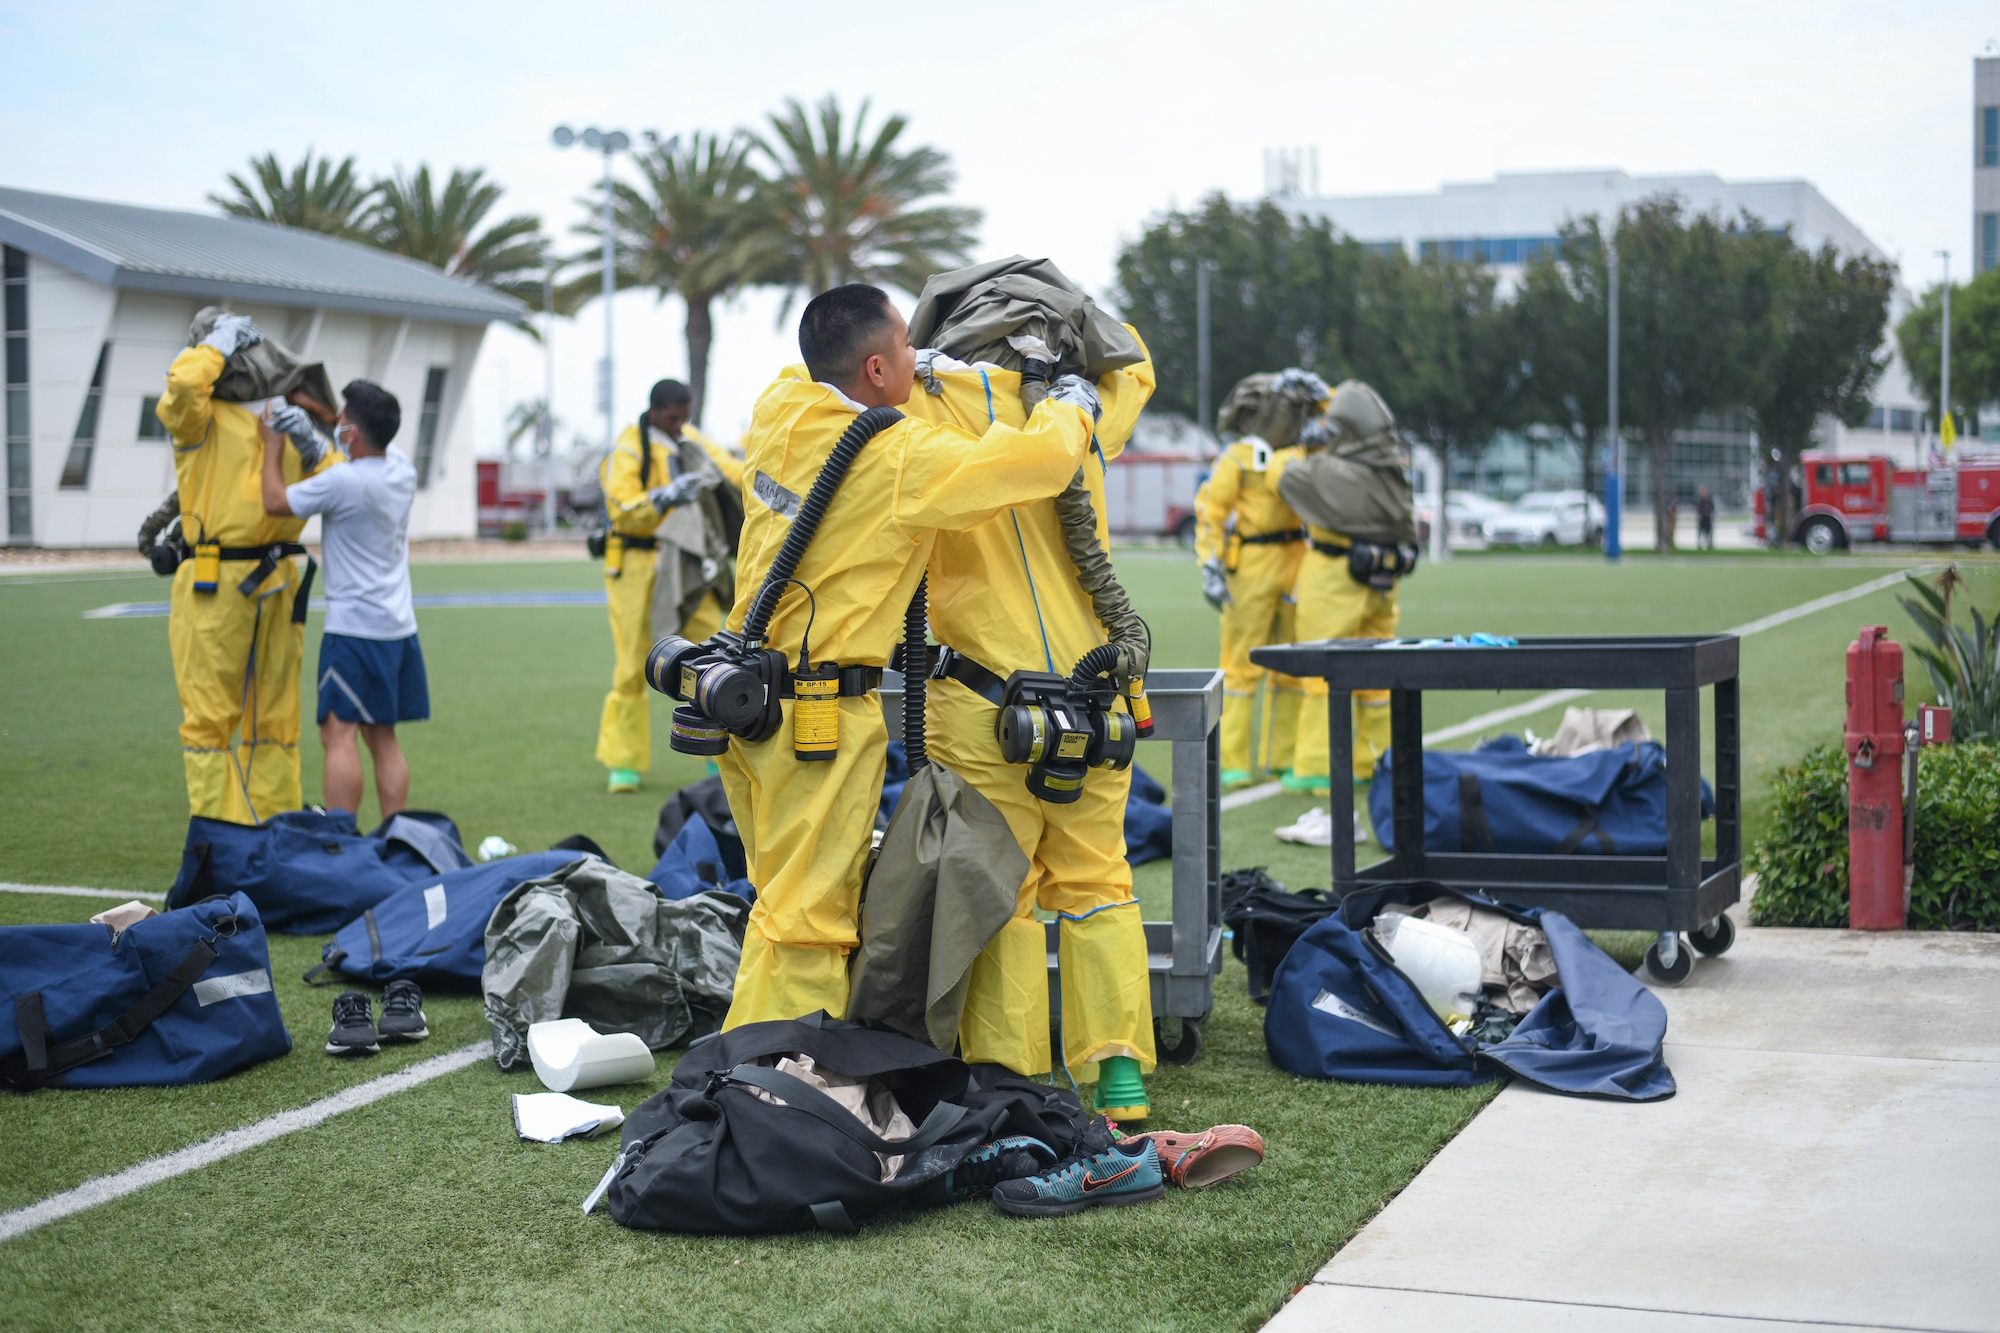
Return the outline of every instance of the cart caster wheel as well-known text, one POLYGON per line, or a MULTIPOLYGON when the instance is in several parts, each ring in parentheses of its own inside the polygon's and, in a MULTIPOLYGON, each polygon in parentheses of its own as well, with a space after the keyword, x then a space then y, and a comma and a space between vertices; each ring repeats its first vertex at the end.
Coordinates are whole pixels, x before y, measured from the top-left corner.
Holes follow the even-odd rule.
POLYGON ((1659 943, 1648 947, 1644 957, 1645 970, 1652 979, 1668 986, 1677 986, 1686 980, 1692 972, 1694 961, 1693 951, 1684 945, 1677 949, 1671 965, 1662 962, 1659 943))
POLYGON ((1715 957, 1724 954, 1732 947, 1736 937, 1736 928, 1732 919, 1725 914, 1720 916, 1701 929, 1691 933, 1687 938, 1694 948, 1706 956, 1715 957))
POLYGON ((1170 1044, 1165 1038, 1166 1020, 1156 1019, 1154 1023, 1157 1059, 1162 1063, 1178 1066, 1191 1065, 1200 1054, 1203 1044, 1200 1020, 1185 1018, 1180 1021, 1179 1042, 1170 1044))

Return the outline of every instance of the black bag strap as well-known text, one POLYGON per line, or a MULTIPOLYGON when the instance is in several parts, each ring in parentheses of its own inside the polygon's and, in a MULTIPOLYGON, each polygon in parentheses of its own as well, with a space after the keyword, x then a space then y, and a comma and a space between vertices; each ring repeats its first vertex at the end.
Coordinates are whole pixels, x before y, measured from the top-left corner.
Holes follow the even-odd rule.
POLYGON ((1583 816, 1576 826, 1571 829, 1556 849, 1556 854, 1568 854, 1577 850, 1585 839, 1594 834, 1598 840, 1600 853, 1606 855, 1616 855, 1616 848, 1610 833, 1598 825, 1598 807, 1586 805, 1583 816))
POLYGON ((308 984, 318 986, 325 984, 316 979, 337 968, 348 957, 344 951, 331 950, 322 961, 311 968, 302 975, 302 980, 308 984))
POLYGON ((1479 778, 1475 773, 1461 771, 1458 776, 1460 815, 1460 851, 1468 853, 1478 852, 1492 853, 1495 845, 1483 805, 1479 778))
POLYGON ((49 1036, 40 991, 17 998, 16 1013, 23 1037, 23 1052, 0 1063, 0 1080, 27 1092, 81 1065, 109 1055, 119 1047, 131 1042, 184 995, 220 954, 212 938, 198 940, 181 962, 130 1009, 109 1024, 88 1035, 52 1045, 47 1042, 49 1036))
POLYGON ((310 597, 317 570, 316 560, 308 554, 305 568, 300 580, 293 604, 291 615, 292 623, 303 625, 307 619, 310 597))
POLYGON ((858 1233, 858 1228, 842 1203, 836 1199, 810 1206, 810 1211, 816 1223, 821 1229, 846 1234, 858 1233))
POLYGON ((931 1147, 961 1121, 967 1112, 963 1106, 939 1101, 912 1136, 902 1140, 888 1140, 868 1129, 855 1114, 823 1092, 795 1076, 776 1069, 750 1064, 739 1064, 721 1076, 723 1081, 754 1087, 778 1097, 792 1107, 814 1116, 873 1152, 891 1155, 913 1155, 931 1147))

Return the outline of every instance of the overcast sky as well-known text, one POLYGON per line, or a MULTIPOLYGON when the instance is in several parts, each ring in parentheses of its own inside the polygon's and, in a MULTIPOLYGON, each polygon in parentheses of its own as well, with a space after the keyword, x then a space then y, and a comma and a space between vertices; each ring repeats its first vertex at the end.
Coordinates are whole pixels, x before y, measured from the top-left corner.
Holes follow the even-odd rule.
MULTIPOLYGON (((358 155, 362 168, 482 166, 509 189, 502 208, 540 212, 565 241, 599 159, 549 144, 556 123, 674 132, 753 125, 786 98, 838 97, 910 116, 909 139, 946 149, 960 172, 955 198, 985 210, 977 257, 1044 253, 1093 290, 1107 289, 1117 248, 1155 214, 1219 190, 1240 201, 1260 194, 1267 146, 1316 145, 1325 194, 1412 192, 1509 171, 1617 166, 1635 174, 1712 170, 1727 179, 1806 178, 1900 263, 1913 290, 1934 280, 1943 248, 1963 276, 1971 242, 1972 58, 2000 50, 2000 5, 1800 2, 1425 5, 1204 3, 851 6, 828 3, 381 4, 200 6, 0 0, 0 184, 194 209, 253 153, 358 155)), ((770 298, 754 294, 721 314, 711 384, 710 427, 733 438, 770 373, 796 352, 770 298)), ((652 379, 686 373, 679 307, 632 294, 616 301, 618 418, 635 414, 652 379)), ((471 398, 479 452, 497 447, 504 405, 541 394, 541 351, 520 334, 497 330, 487 341, 471 398)), ((557 334, 556 411, 573 430, 599 436, 590 368, 603 349, 602 311, 593 305, 557 334)))

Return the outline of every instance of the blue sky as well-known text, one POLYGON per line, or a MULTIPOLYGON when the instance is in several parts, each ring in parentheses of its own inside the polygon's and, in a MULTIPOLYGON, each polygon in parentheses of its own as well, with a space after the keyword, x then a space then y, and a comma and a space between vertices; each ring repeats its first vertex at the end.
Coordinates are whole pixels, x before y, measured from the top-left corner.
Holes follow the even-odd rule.
MULTIPOLYGON (((1963 275, 1970 241, 1971 59, 2000 37, 2000 8, 1987 4, 1736 3, 1399 5, 1214 3, 849 6, 798 3, 521 5, 509 4, 180 5, 0 0, 0 183, 194 209, 253 153, 356 153, 368 172, 418 164, 483 166, 510 189, 503 206, 538 211, 566 233, 597 161, 548 144, 556 122, 677 131, 753 124, 789 95, 812 101, 828 91, 911 116, 913 137, 950 151, 961 174, 957 197, 986 210, 980 254, 1047 253, 1088 286, 1108 286, 1116 249, 1153 213, 1218 189, 1240 199, 1260 193, 1266 146, 1316 145, 1327 193, 1415 191, 1504 171, 1614 166, 1639 174, 1708 169, 1729 178, 1805 177, 1902 263, 1911 288, 1933 281, 1941 248, 1963 275)), ((730 435, 790 346, 767 296, 750 295, 720 320, 709 424, 730 435)), ((620 403, 661 375, 684 373, 679 309, 631 294, 617 301, 620 403)), ((493 335, 472 397, 481 448, 494 443, 505 403, 540 394, 541 354, 518 334, 493 335)), ((594 436, 590 364, 602 353, 602 319, 594 307, 558 335, 557 413, 594 436)))

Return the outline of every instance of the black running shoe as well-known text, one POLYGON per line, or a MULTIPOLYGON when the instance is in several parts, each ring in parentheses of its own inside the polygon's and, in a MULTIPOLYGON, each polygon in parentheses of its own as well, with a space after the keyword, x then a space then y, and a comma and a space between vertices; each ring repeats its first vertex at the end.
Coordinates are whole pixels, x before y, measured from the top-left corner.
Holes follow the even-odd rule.
POLYGON ((377 1053, 379 1049, 379 1036, 373 1019, 370 996, 360 991, 345 991, 333 1001, 333 1024, 325 1046, 326 1053, 337 1056, 352 1057, 377 1053))
POLYGON ((1001 1182, 1031 1176, 1046 1169, 1056 1160, 1056 1152, 1043 1142, 1029 1136, 1018 1135, 1004 1137, 977 1148, 951 1170, 919 1187, 914 1200, 922 1206, 934 1206, 965 1201, 988 1192, 1001 1182))
POLYGON ((381 1042, 418 1042, 428 1037, 427 1019, 422 1009, 422 993, 416 982, 401 979, 388 982, 383 991, 381 1017, 377 1026, 381 1042))

